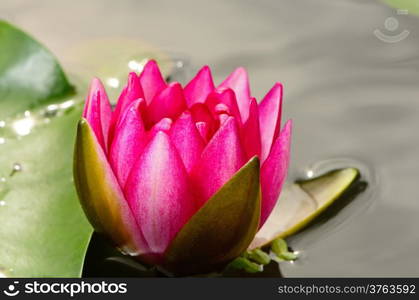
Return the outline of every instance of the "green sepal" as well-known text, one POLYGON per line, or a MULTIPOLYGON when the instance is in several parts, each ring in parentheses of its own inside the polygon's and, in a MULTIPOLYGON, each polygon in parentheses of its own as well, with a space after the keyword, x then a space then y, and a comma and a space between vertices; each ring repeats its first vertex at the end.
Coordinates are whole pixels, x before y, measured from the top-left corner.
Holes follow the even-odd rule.
POLYGON ((254 157, 244 166, 213 196, 198 211, 179 232, 168 248, 165 254, 165 267, 173 272, 181 274, 189 274, 210 271, 215 268, 223 266, 230 261, 241 255, 247 248, 257 232, 260 218, 260 183, 259 176, 260 165, 258 157, 254 157))
POLYGON ((123 193, 100 145, 98 142, 92 129, 86 120, 82 119, 78 124, 77 134, 74 155, 74 180, 79 199, 82 206, 88 219, 97 232, 102 233, 110 239, 119 248, 125 252, 135 256, 139 254, 138 243, 135 239, 138 228, 124 197, 123 193))

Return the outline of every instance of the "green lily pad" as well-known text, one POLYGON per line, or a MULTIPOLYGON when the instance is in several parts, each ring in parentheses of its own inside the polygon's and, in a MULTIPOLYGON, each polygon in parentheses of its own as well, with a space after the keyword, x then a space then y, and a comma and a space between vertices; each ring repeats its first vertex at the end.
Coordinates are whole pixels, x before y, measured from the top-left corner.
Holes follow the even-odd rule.
POLYGON ((419 2, 416 0, 383 0, 384 2, 393 7, 397 9, 409 10, 408 11, 408 13, 411 14, 419 15, 419 2))
POLYGON ((0 148, 3 154, 0 159, 0 171, 6 180, 3 184, 3 193, 1 200, 4 204, 0 209, 0 218, 2 222, 0 229, 0 238, 2 242, 0 249, 0 267, 6 272, 6 276, 31 277, 47 276, 56 277, 76 277, 80 275, 85 253, 92 230, 84 216, 77 199, 73 185, 71 173, 74 131, 69 129, 74 127, 80 115, 80 109, 75 109, 67 114, 51 120, 48 126, 43 126, 20 140, 9 140, 0 148), (13 163, 20 163, 21 171, 9 176, 13 163))
POLYGON ((17 28, 7 23, 0 20, 0 43, 1 47, 0 56, 0 101, 1 105, 0 114, 0 118, 4 118, 18 113, 26 109, 31 109, 47 102, 51 102, 73 93, 74 89, 69 83, 61 68, 53 55, 39 43, 17 28))
POLYGON ((72 155, 76 125, 81 113, 81 107, 73 105, 75 99, 69 100, 75 90, 69 83, 60 66, 50 52, 25 33, 5 22, 0 22, 0 43, 2 50, 0 54, 0 133, 0 217, 2 224, 0 228, 0 269, 5 276, 22 277, 54 276, 63 277, 80 275, 85 253, 92 230, 84 216, 77 199, 72 180, 72 155))
POLYGON ((359 170, 352 168, 346 168, 332 171, 321 176, 308 180, 297 182, 284 187, 277 204, 266 222, 257 234, 250 247, 252 249, 265 246, 273 240, 279 238, 284 238, 294 234, 304 228, 314 219, 322 213, 334 203, 355 181, 359 176, 359 170))

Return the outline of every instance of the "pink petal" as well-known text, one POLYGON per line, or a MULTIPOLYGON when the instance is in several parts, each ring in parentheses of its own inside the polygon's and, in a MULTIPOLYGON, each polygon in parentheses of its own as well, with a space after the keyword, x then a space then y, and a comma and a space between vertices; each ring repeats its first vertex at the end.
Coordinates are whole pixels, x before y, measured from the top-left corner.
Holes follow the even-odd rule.
POLYGON ((241 124, 241 117, 235 94, 233 90, 231 89, 224 89, 221 91, 219 91, 211 93, 208 97, 206 101, 206 103, 210 109, 217 113, 217 108, 221 104, 223 104, 228 107, 228 113, 236 118, 236 119, 239 123, 240 126, 241 124))
POLYGON ((210 136, 209 131, 209 127, 207 123, 205 122, 196 122, 195 125, 205 145, 209 140, 210 136))
POLYGON ((189 107, 196 103, 204 103, 209 93, 210 93, 215 89, 210 69, 208 66, 204 66, 189 83, 185 86, 184 91, 188 106, 189 107))
POLYGON ((203 134, 205 133, 205 136, 203 136, 204 140, 207 141, 210 139, 217 129, 219 125, 219 124, 218 120, 214 119, 213 115, 205 104, 199 103, 193 105, 190 109, 191 114, 194 121, 197 125, 199 131, 203 134))
POLYGON ((170 132, 170 137, 172 142, 177 149, 181 157, 187 171, 189 172, 192 168, 200 156, 205 146, 205 144, 194 122, 190 113, 184 113, 173 125, 170 132))
POLYGON ((224 113, 226 114, 230 114, 230 108, 226 105, 222 103, 219 103, 213 106, 213 110, 216 115, 224 113))
POLYGON ((292 122, 290 119, 285 125, 280 134, 274 143, 270 154, 264 163, 261 168, 261 182, 262 200, 260 228, 262 226, 270 214, 278 199, 284 182, 286 178, 288 169, 290 153, 290 147, 292 126, 292 122))
POLYGON ((148 124, 152 124, 156 123, 160 120, 165 117, 176 119, 186 108, 186 104, 182 88, 179 83, 171 83, 163 90, 159 94, 154 97, 149 106, 147 110, 147 120, 148 124))
POLYGON ((173 121, 169 118, 163 118, 157 123, 156 123, 148 133, 150 141, 159 131, 162 131, 166 133, 168 133, 172 125, 173 121))
POLYGON ((133 171, 129 177, 125 189, 126 195, 135 217, 152 252, 158 255, 163 253, 180 228, 186 223, 195 211, 191 197, 189 192, 190 188, 187 179, 187 174, 180 157, 176 149, 169 139, 168 135, 163 132, 158 132, 145 149, 143 154, 133 167, 133 171))
POLYGON ((220 121, 220 126, 221 126, 228 120, 230 116, 228 114, 222 113, 218 115, 219 123, 220 121))
POLYGON ((109 142, 111 143, 114 133, 115 127, 125 110, 129 107, 132 102, 140 98, 144 98, 144 97, 138 76, 133 72, 131 72, 128 77, 128 82, 121 94, 119 98, 112 116, 111 132, 110 135, 111 139, 109 142))
POLYGON ((155 60, 149 60, 145 66, 142 72, 139 77, 140 84, 143 90, 144 95, 147 105, 151 102, 155 95, 161 92, 166 86, 165 80, 164 80, 155 60))
POLYGON ((279 133, 281 120, 282 100, 283 88, 281 83, 276 83, 263 99, 259 105, 259 117, 261 133, 262 149, 261 162, 263 163, 268 156, 271 150, 272 143, 277 137, 279 133))
POLYGON ((112 113, 112 109, 107 95, 104 87, 100 80, 96 78, 94 78, 91 83, 89 91, 83 112, 83 116, 87 121, 93 130, 100 144, 106 153, 107 149, 108 135, 112 113))
POLYGON ((191 172, 191 177, 194 183, 194 187, 197 191, 199 195, 197 200, 200 207, 227 182, 243 165, 246 161, 244 152, 240 143, 238 128, 234 117, 230 117, 218 131, 217 131, 203 151, 200 159, 191 172))
POLYGON ((141 107, 144 100, 141 98, 134 109, 135 102, 125 113, 125 115, 117 127, 114 141, 112 145, 110 156, 110 160, 121 185, 124 186, 129 175, 132 169, 133 165, 141 155, 148 144, 154 137, 157 133, 162 131, 168 133, 172 124, 172 120, 168 118, 164 118, 154 125, 151 130, 147 132, 141 117, 141 107))
POLYGON ((259 120, 258 107, 256 100, 252 97, 249 112, 249 116, 247 122, 243 125, 242 134, 242 141, 248 157, 249 158, 256 156, 260 157, 261 149, 261 141, 259 120))
POLYGON ((245 122, 247 119, 249 111, 250 101, 251 94, 250 91, 249 81, 247 73, 245 69, 240 67, 233 72, 220 84, 219 88, 231 88, 234 92, 237 99, 237 102, 241 116, 242 121, 245 122))
POLYGON ((140 104, 145 101, 142 98, 133 102, 125 111, 120 121, 116 127, 115 136, 110 149, 110 153, 109 157, 111 164, 121 186, 124 186, 127 178, 130 172, 134 162, 138 159, 148 140, 146 134, 140 111, 140 104))

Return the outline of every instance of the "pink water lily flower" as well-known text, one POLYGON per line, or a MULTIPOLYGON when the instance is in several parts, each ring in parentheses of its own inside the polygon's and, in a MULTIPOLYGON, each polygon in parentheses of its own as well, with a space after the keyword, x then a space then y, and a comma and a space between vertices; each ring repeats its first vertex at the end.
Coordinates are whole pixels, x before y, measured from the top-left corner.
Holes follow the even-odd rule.
POLYGON ((155 61, 151 60, 145 66, 141 74, 131 73, 114 110, 111 106, 104 88, 98 79, 93 79, 78 129, 74 157, 74 178, 81 203, 89 220, 97 232, 103 233, 119 248, 147 263, 158 264, 180 272, 198 272, 222 265, 240 255, 249 245, 270 214, 279 196, 288 168, 292 122, 288 121, 281 130, 282 85, 277 82, 259 103, 251 96, 247 73, 243 68, 238 68, 219 85, 215 87, 209 68, 205 65, 184 88, 178 82, 166 83, 155 61))

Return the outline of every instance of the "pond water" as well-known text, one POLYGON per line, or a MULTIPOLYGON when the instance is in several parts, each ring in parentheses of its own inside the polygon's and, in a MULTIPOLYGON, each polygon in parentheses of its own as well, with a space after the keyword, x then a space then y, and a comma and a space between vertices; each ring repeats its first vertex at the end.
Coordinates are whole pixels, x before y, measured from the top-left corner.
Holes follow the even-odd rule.
MULTIPOLYGON (((259 98, 278 80, 285 85, 285 117, 295 119, 290 180, 300 177, 311 165, 321 169, 325 160, 337 165, 348 162, 361 168, 371 182, 368 192, 361 196, 369 204, 349 209, 342 216, 291 240, 291 246, 302 254, 296 263, 283 263, 280 270, 284 276, 419 276, 419 198, 417 194, 419 178, 419 87, 418 83, 419 57, 419 18, 386 6, 378 1, 332 0, 208 1, 207 3, 194 1, 107 0, 85 1, 42 1, 2 0, 0 15, 28 31, 52 50, 70 71, 77 72, 73 54, 93 39, 109 39, 109 47, 121 47, 120 39, 145 41, 172 53, 178 53, 191 62, 192 71, 204 64, 211 65, 215 79, 219 81, 237 66, 245 66, 249 71, 253 93, 259 98)), ((117 62, 111 58, 109 64, 117 62)))

